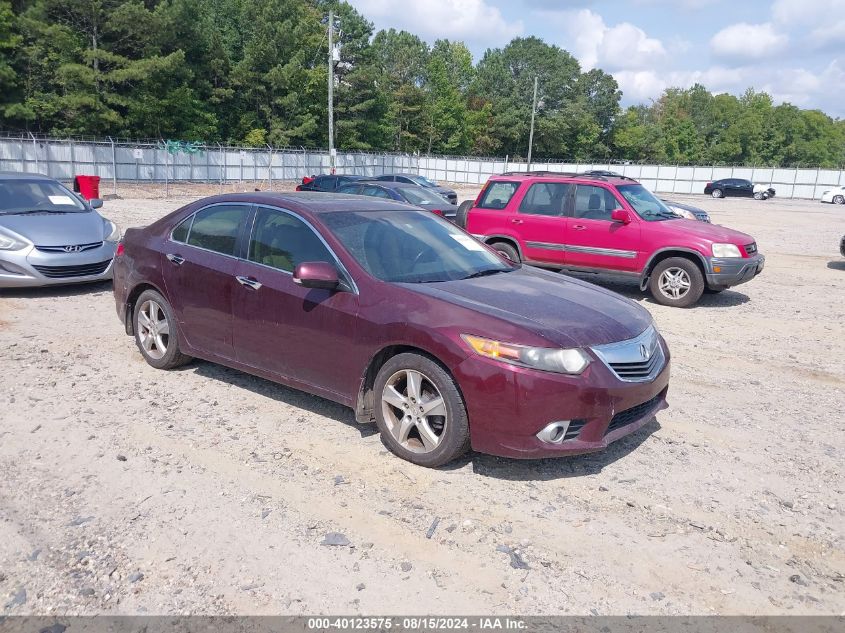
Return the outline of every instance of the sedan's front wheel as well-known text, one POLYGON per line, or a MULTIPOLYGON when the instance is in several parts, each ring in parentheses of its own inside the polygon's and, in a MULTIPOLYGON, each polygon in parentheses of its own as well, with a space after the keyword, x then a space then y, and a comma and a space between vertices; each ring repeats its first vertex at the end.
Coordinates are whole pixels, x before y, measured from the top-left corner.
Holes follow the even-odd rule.
POLYGON ((835 195, 833 199, 833 203, 843 205, 841 204, 845 204, 845 196, 841 195, 835 195))
POLYGON ((134 316, 134 331, 136 343, 146 362, 157 369, 171 369, 185 364, 191 361, 191 357, 185 355, 180 352, 175 320, 171 306, 163 296, 154 290, 146 290, 139 297, 135 303, 134 316))
POLYGON ((404 353, 393 357, 382 366, 375 380, 374 391, 376 395, 376 421, 385 444, 396 455, 421 466, 438 467, 457 458, 469 449, 469 424, 464 402, 453 379, 446 370, 430 358, 414 353, 404 353))
POLYGON ((724 195, 723 191, 720 189, 713 189, 710 195, 714 198, 722 198, 724 195))

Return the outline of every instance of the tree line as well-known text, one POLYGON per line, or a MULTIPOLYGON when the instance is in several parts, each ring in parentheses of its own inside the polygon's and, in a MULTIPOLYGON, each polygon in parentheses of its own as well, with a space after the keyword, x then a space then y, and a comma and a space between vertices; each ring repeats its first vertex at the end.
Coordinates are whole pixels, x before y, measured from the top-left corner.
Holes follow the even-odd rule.
POLYGON ((650 104, 621 108, 622 94, 613 76, 598 69, 584 72, 571 53, 534 37, 516 38, 502 48, 488 49, 476 64, 464 42, 441 39, 430 45, 412 33, 392 29, 375 32, 372 24, 347 3, 336 0, 0 0, 0 128, 52 135, 175 139, 248 145, 325 147, 328 142, 327 13, 333 9, 339 22, 335 94, 336 145, 339 149, 517 157, 527 154, 534 76, 539 78, 534 154, 538 159, 621 160, 680 163, 839 166, 845 163, 845 123, 819 111, 774 104, 769 95, 749 89, 744 95, 711 94, 704 86, 667 90, 650 104))

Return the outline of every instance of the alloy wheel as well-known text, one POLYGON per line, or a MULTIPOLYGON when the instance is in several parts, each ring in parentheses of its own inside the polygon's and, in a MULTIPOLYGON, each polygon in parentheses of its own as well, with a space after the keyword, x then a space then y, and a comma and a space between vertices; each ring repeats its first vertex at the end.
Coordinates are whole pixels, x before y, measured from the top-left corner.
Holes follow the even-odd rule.
POLYGON ((677 300, 685 296, 689 292, 691 285, 690 275, 680 267, 671 267, 662 272, 659 278, 658 283, 661 294, 670 299, 677 300))
POLYGON ((833 202, 836 204, 845 204, 845 196, 839 195, 838 195, 833 198, 833 202))
POLYGON ((170 335, 170 325, 162 306, 153 300, 147 300, 141 305, 138 315, 139 340, 144 351, 150 358, 157 360, 162 359, 167 352, 170 335))
POLYGON ((412 452, 427 453, 437 448, 444 434, 448 419, 445 401, 438 388, 428 376, 416 370, 404 369, 393 374, 386 383, 382 395, 382 407, 384 419, 393 438, 404 448, 412 452))

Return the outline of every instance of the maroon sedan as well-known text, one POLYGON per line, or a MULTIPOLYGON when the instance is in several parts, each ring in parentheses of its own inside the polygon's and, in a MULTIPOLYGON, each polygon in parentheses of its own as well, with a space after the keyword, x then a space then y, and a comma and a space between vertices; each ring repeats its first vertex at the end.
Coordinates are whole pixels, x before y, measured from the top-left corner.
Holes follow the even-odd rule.
POLYGON ((128 229, 113 268, 117 312, 147 362, 157 368, 172 369, 196 357, 223 364, 353 407, 359 422, 376 422, 388 447, 397 455, 423 466, 439 466, 472 449, 521 459, 593 452, 645 425, 666 403, 670 355, 647 310, 614 293, 555 273, 506 261, 453 224, 435 215, 392 201, 324 193, 275 194, 253 193, 218 196, 194 202, 143 229, 128 229))

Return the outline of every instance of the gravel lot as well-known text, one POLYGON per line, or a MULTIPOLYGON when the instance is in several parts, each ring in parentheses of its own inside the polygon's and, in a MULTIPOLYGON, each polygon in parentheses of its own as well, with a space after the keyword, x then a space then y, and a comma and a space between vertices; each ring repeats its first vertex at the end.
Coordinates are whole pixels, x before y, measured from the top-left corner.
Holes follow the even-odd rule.
MULTIPOLYGON (((842 614, 845 610, 845 567, 842 409, 845 396, 845 265, 837 246, 845 227, 845 208, 808 202, 712 200, 698 196, 695 200, 718 222, 753 234, 768 259, 765 272, 752 282, 683 310, 658 306, 628 284, 593 278, 642 303, 652 312, 675 357, 669 409, 641 431, 597 455, 529 463, 474 455, 439 471, 417 468, 387 453, 372 427, 355 425, 351 411, 336 404, 201 361, 167 374, 146 365, 116 318, 109 285, 0 292, 0 412, 0 614, 315 614, 513 613, 518 614, 842 614)), ((124 227, 147 224, 191 198, 108 200, 103 212, 124 227)))

